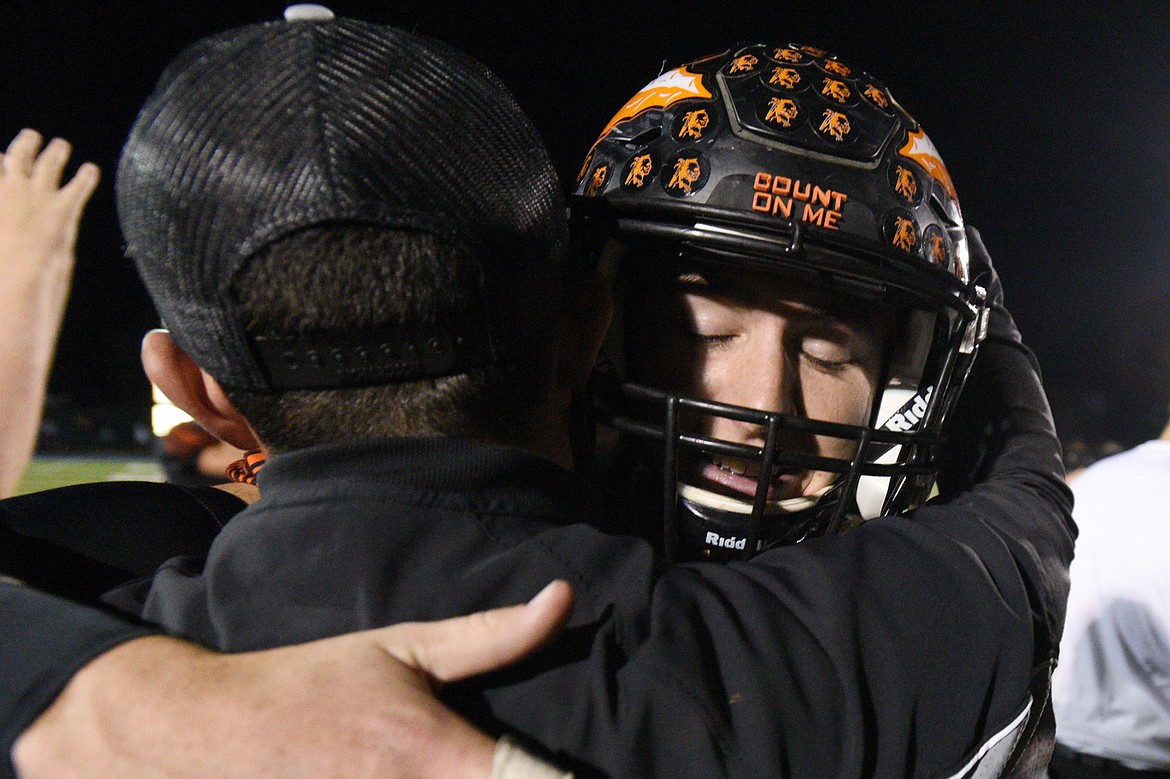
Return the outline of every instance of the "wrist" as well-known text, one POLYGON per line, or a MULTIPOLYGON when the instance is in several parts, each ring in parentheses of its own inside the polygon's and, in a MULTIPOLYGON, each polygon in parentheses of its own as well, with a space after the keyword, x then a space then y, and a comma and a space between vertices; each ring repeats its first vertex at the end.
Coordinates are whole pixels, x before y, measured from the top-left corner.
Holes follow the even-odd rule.
POLYGON ((20 776, 29 778, 69 775, 112 775, 148 751, 166 752, 174 733, 161 723, 160 714, 168 702, 181 702, 181 685, 175 683, 174 668, 187 668, 202 650, 174 639, 156 635, 129 640, 98 656, 77 671, 51 705, 16 739, 11 756, 20 776))

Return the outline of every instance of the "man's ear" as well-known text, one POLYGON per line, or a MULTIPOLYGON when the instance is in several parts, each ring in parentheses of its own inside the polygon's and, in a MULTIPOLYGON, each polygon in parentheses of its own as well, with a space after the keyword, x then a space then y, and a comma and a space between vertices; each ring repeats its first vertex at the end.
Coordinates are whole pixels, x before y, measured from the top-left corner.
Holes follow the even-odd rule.
POLYGON ((613 299, 609 284, 601 274, 595 270, 590 272, 582 280, 574 300, 570 301, 562 331, 556 374, 558 386, 564 389, 580 390, 585 387, 603 342, 613 314, 613 299))
POLYGON ((176 344, 166 330, 154 330, 147 333, 142 342, 141 359, 147 376, 174 405, 187 412, 197 423, 214 436, 243 450, 261 449, 261 444, 245 418, 231 403, 222 387, 176 344))

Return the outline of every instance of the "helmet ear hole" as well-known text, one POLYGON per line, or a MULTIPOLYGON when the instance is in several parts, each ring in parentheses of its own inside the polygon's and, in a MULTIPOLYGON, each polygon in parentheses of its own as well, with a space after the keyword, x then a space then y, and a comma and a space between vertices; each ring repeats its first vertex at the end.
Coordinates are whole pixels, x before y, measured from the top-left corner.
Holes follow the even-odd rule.
POLYGON ((654 126, 623 142, 623 144, 631 148, 639 148, 655 141, 662 135, 663 131, 662 126, 654 126))
POLYGON ((951 217, 942 201, 936 194, 932 193, 929 199, 929 206, 931 211, 937 219, 952 227, 961 226, 958 222, 951 217))

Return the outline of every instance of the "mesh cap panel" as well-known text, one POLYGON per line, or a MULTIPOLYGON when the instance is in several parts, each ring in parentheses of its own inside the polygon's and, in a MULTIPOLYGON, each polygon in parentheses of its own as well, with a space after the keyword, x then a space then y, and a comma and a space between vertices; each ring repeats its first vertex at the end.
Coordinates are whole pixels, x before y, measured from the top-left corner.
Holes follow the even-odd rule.
MULTIPOLYGON (((557 178, 539 136, 502 84, 481 64, 445 44, 389 27, 338 18, 330 21, 274 22, 239 28, 197 42, 171 63, 142 109, 122 153, 117 178, 118 211, 127 245, 159 313, 181 347, 225 386, 263 391, 290 387, 258 362, 255 335, 247 332, 228 292, 233 278, 251 255, 276 239, 300 229, 339 221, 427 231, 478 260, 486 288, 518 271, 508 265, 516 256, 542 256, 564 241, 564 206, 557 178)), ((385 383, 386 376, 375 372, 362 384, 385 383)), ((325 378, 325 385, 356 383, 325 378)))

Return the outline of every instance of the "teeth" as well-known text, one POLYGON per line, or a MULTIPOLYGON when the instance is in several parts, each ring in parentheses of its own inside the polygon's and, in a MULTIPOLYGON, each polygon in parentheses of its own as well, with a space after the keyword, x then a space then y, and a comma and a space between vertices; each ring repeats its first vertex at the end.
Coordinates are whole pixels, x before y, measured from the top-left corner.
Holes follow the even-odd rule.
POLYGON ((722 470, 739 475, 743 475, 746 469, 744 465, 718 459, 714 459, 715 464, 722 470))
MULTIPOLYGON (((747 475, 748 464, 742 461, 732 460, 723 460, 716 456, 712 456, 710 461, 722 470, 726 472, 738 475, 747 475)), ((773 466, 773 479, 784 473, 794 473, 795 469, 790 468, 786 469, 780 466, 773 466)), ((752 474, 752 478, 755 478, 755 474, 752 474)))

